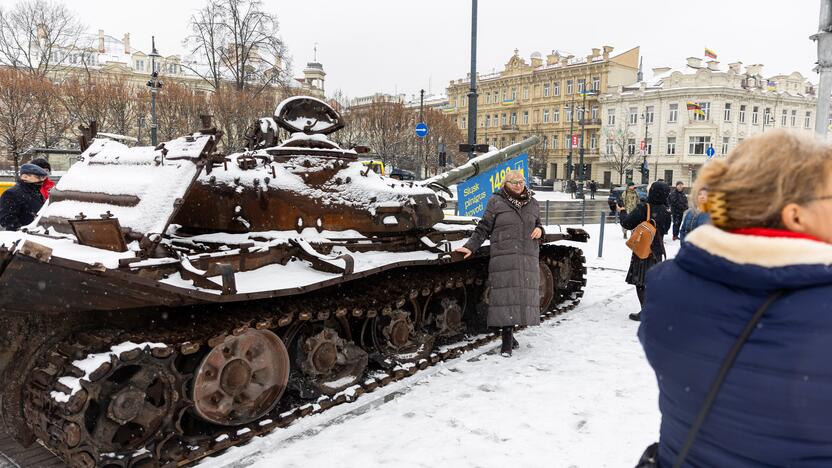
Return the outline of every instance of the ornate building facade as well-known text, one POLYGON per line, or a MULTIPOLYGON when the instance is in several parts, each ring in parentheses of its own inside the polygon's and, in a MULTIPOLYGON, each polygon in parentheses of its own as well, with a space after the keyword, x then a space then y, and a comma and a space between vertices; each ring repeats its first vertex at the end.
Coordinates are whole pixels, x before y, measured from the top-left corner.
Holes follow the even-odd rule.
MULTIPOLYGON (((601 48, 593 48, 591 54, 584 57, 577 57, 561 51, 554 51, 544 58, 540 53, 533 53, 528 63, 516 50, 502 71, 486 75, 478 74, 477 127, 477 142, 503 147, 533 135, 540 135, 544 143, 529 154, 533 173, 548 178, 566 178, 578 163, 579 148, 583 145, 586 179, 592 178, 592 168, 598 165, 602 116, 598 96, 621 85, 636 82, 639 62, 639 47, 634 48, 615 56, 611 55, 613 47, 605 46, 601 48), (570 153, 572 165, 568 165, 570 153), (576 145, 573 149, 573 134, 576 145)), ((469 79, 452 80, 447 90, 449 103, 445 110, 457 123, 460 129, 467 130, 469 79)))
POLYGON ((606 184, 618 184, 631 178, 637 182, 641 181, 641 167, 646 160, 649 170, 649 182, 661 178, 668 182, 681 181, 691 185, 699 170, 709 157, 721 158, 745 138, 776 128, 782 128, 809 133, 814 130, 816 99, 814 85, 799 73, 764 77, 762 65, 744 65, 740 62, 732 63, 724 70, 715 59, 704 63, 700 58, 690 57, 684 69, 654 68, 652 77, 648 80, 611 88, 599 96, 602 123, 600 143, 602 166, 595 177, 606 184), (628 159, 622 152, 635 155, 628 164, 622 164, 621 158, 628 159))

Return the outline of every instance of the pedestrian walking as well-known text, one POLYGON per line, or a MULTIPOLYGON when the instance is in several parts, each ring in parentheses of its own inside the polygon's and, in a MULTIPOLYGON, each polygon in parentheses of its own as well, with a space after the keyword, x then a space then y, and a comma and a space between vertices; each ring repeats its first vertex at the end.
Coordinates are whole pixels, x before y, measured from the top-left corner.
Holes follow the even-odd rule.
POLYGON ((687 235, 692 231, 699 226, 710 223, 710 217, 708 213, 704 211, 704 207, 707 201, 707 189, 701 188, 697 193, 696 199, 684 214, 682 220, 679 232, 679 236, 680 242, 684 242, 687 235))
POLYGON ((49 198, 49 193, 54 186, 56 185, 55 182, 50 179, 51 171, 51 166, 47 159, 43 158, 35 158, 29 162, 45 170, 47 175, 42 183, 40 191, 45 201, 49 198))
POLYGON ((577 184, 575 180, 569 178, 568 183, 568 190, 571 194, 571 198, 576 198, 577 188, 577 184))
POLYGON ((684 183, 680 181, 676 183, 675 189, 669 194, 668 201, 672 215, 673 229, 673 241, 678 240, 679 231, 684 213, 688 208, 688 201, 687 196, 684 191, 684 183))
POLYGON ((538 325, 540 317, 539 278, 539 247, 543 231, 539 215, 539 205, 525 185, 523 174, 518 171, 508 171, 502 188, 493 194, 488 201, 485 212, 465 246, 455 249, 467 257, 479 248, 485 240, 490 239, 489 283, 488 326, 501 328, 502 338, 501 354, 510 358, 513 349, 518 346, 513 337, 513 327, 518 326, 538 325))
MULTIPOLYGON (((622 227, 629 230, 633 230, 641 223, 650 219, 656 228, 656 232, 651 244, 650 255, 643 260, 632 253, 630 264, 625 281, 635 286, 640 305, 644 306, 645 282, 645 274, 654 266, 665 259, 663 236, 668 232, 671 222, 670 214, 665 204, 670 190, 669 186, 663 182, 655 182, 650 187, 647 201, 638 205, 622 222, 622 227)), ((630 314, 629 318, 636 321, 640 321, 640 312, 630 314)))
POLYGON ((591 180, 589 184, 591 199, 595 200, 595 195, 598 187, 596 181, 592 180, 591 180))
POLYGON ((832 467, 832 369, 828 360, 832 347, 832 245, 832 148, 824 141, 794 132, 776 130, 745 139, 726 158, 704 164, 693 190, 707 187, 706 209, 713 224, 701 226, 689 234, 676 257, 655 267, 647 277, 647 294, 638 335, 647 358, 658 379, 659 405, 662 416, 657 454, 658 466, 754 467, 765 466, 832 467), (788 161, 788 168, 772 168, 771 161, 788 161))
POLYGON ((43 180, 47 177, 46 171, 36 165, 27 163, 20 166, 20 174, 16 184, 4 192, 0 197, 0 227, 7 231, 15 231, 31 223, 44 203, 44 198, 40 191, 43 180))

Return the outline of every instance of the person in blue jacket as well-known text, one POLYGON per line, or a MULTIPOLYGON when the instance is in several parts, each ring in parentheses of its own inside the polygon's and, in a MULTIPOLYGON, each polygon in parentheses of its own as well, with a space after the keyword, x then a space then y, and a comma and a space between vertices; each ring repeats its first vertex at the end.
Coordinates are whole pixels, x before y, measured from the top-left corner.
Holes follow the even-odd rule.
POLYGON ((832 254, 832 146, 796 132, 774 131, 746 139, 725 159, 705 163, 694 188, 708 187, 707 209, 713 222, 689 233, 676 258, 656 265, 647 275, 645 299, 638 336, 657 378, 661 416, 658 466, 672 467, 724 359, 750 318, 775 291, 786 291, 766 311, 733 364, 683 464, 688 467, 832 467, 832 254), (788 167, 772 167, 771 161, 789 161, 788 167))
POLYGON ((702 210, 707 201, 707 189, 703 188, 699 190, 696 198, 690 208, 685 211, 683 215, 679 232, 679 236, 680 242, 684 242, 686 235, 699 226, 710 223, 710 217, 708 213, 703 211, 702 210))

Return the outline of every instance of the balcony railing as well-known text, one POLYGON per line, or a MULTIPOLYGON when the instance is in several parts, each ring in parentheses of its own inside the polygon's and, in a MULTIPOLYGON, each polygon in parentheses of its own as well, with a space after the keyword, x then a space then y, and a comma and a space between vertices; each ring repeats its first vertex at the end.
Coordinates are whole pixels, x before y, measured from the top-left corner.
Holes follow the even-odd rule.
POLYGON ((602 123, 600 118, 593 118, 595 119, 589 118, 591 119, 583 119, 579 121, 580 126, 581 125, 601 125, 601 122, 602 123))
POLYGON ((514 124, 509 124, 507 125, 502 125, 501 124, 500 129, 504 131, 519 131, 519 129, 518 125, 514 124))

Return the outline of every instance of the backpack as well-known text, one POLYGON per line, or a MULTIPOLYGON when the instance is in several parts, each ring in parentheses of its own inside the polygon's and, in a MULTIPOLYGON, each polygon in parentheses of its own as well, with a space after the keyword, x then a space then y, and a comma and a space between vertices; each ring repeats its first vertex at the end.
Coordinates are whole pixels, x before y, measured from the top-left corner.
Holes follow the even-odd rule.
POLYGON ((627 239, 626 244, 639 259, 645 259, 651 255, 651 245, 657 230, 654 220, 651 219, 650 204, 647 202, 647 219, 639 224, 632 232, 631 236, 627 239))

